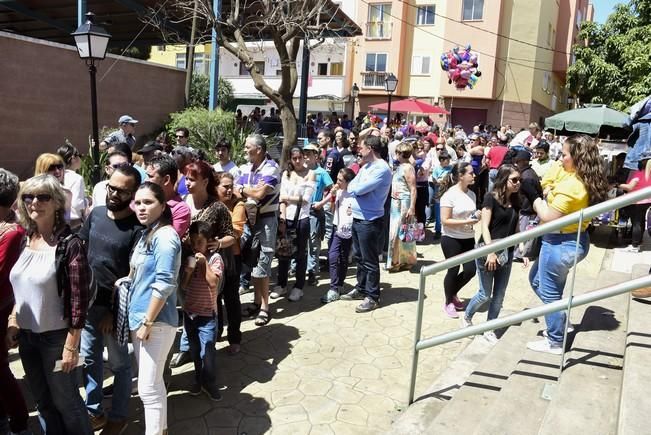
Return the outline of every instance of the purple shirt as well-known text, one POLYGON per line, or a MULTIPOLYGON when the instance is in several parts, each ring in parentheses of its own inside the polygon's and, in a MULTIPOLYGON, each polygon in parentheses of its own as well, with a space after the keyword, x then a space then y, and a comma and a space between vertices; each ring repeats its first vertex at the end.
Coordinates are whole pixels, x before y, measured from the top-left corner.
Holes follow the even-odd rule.
POLYGON ((273 191, 262 199, 259 203, 259 213, 262 214, 278 211, 279 204, 280 169, 277 163, 271 159, 265 159, 253 172, 253 163, 248 163, 240 168, 242 172, 237 184, 244 186, 256 186, 262 180, 264 184, 272 187, 273 191))
POLYGON ((172 215, 172 225, 181 239, 185 235, 189 228, 191 221, 191 211, 188 205, 182 200, 181 196, 177 194, 177 195, 168 201, 167 204, 170 208, 172 215))

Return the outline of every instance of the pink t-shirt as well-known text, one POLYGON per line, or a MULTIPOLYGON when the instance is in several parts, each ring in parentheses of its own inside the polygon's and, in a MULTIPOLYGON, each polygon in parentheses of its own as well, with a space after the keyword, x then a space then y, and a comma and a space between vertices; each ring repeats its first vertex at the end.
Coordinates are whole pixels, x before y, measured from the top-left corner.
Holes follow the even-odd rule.
POLYGON ((505 155, 508 151, 508 147, 504 146, 492 146, 488 152, 487 157, 490 161, 489 168, 492 169, 497 169, 501 165, 505 155))
MULTIPOLYGON (((647 187, 651 186, 651 175, 647 180, 645 170, 639 170, 629 174, 628 183, 634 178, 638 178, 638 183, 632 191, 633 192, 640 190, 647 187)), ((651 198, 649 198, 638 201, 637 204, 647 204, 651 203, 651 198)))
POLYGON ((188 205, 182 200, 181 196, 177 194, 177 195, 166 202, 171 211, 172 215, 172 225, 175 230, 181 239, 184 237, 191 223, 191 211, 188 205))

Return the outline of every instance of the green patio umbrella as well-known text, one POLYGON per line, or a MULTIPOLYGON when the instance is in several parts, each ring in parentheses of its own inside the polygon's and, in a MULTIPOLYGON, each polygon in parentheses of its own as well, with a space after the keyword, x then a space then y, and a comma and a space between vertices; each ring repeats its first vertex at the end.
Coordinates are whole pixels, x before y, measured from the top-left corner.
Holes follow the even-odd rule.
POLYGON ((545 128, 556 130, 560 134, 584 133, 601 137, 611 136, 611 138, 625 138, 628 134, 628 129, 625 124, 627 120, 627 114, 610 108, 604 105, 590 105, 588 107, 570 110, 554 115, 545 119, 545 128))

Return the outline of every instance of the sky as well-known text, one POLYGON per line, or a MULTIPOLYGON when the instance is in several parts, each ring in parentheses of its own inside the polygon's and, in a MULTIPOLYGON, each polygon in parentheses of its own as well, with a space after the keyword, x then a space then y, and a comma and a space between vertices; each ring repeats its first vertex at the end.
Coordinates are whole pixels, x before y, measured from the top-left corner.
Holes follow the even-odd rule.
POLYGON ((591 0, 591 2, 594 6, 595 12, 594 21, 598 23, 603 24, 606 20, 608 16, 612 13, 616 4, 621 3, 626 3, 628 0, 591 0))

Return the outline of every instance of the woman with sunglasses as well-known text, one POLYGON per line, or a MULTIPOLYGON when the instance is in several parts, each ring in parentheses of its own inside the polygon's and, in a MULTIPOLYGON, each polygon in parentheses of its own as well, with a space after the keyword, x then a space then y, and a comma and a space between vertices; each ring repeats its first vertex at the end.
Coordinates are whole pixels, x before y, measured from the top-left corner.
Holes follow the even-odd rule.
MULTIPOLYGON (((474 184, 475 176, 472 165, 468 162, 463 162, 454 166, 449 174, 444 178, 439 187, 442 195, 440 201, 442 229, 441 247, 446 259, 474 249, 475 235, 473 226, 479 221, 482 212, 476 209, 476 194, 469 188, 474 184)), ((474 260, 463 264, 463 272, 459 274, 460 266, 449 268, 444 279, 445 303, 443 309, 450 318, 458 318, 457 310, 463 310, 463 304, 459 299, 457 295, 461 288, 467 284, 475 275, 476 269, 474 260)))
POLYGON ((132 282, 128 307, 128 324, 138 366, 138 393, 144 406, 145 426, 145 435, 159 435, 167 433, 167 395, 163 375, 166 359, 175 337, 178 320, 176 291, 181 260, 181 243, 177 233, 171 224, 172 216, 170 209, 166 204, 165 195, 161 187, 151 182, 145 182, 137 190, 134 202, 137 217, 140 223, 146 227, 139 241, 134 248, 130 262, 132 282))
POLYGON ((12 208, 17 198, 19 187, 19 180, 16 175, 0 167, 0 386, 0 422, 9 418, 9 428, 11 433, 20 434, 28 430, 28 410, 20 387, 9 366, 8 351, 5 340, 7 333, 8 319, 14 304, 14 296, 9 274, 21 252, 26 230, 18 224, 16 215, 12 208))
MULTIPOLYGON (((481 235, 477 244, 490 244, 494 241, 513 235, 517 230, 519 202, 520 173, 514 165, 503 165, 498 169, 493 190, 485 195, 482 207, 481 222, 481 235)), ((479 279, 479 290, 467 305, 462 321, 464 327, 472 325, 472 319, 477 310, 490 301, 487 318, 488 321, 496 319, 499 315, 510 275, 513 258, 513 246, 507 250, 490 254, 483 258, 475 260, 479 279)), ((497 338, 493 330, 483 333, 485 339, 492 344, 497 343, 497 338)), ((525 267, 529 262, 525 258, 525 267)))
POLYGON ((80 169, 82 161, 80 152, 73 145, 67 144, 58 148, 57 153, 64 160, 65 164, 64 187, 71 192, 71 215, 70 226, 74 229, 80 227, 86 215, 86 191, 83 177, 76 172, 80 169))
POLYGON ((89 280, 86 252, 79 238, 73 238, 67 241, 63 260, 57 269, 56 263, 57 249, 63 249, 64 240, 71 232, 64 219, 65 194, 59 181, 51 175, 39 175, 24 182, 18 197, 18 209, 21 223, 28 233, 27 243, 10 273, 10 280, 14 290, 15 304, 8 321, 7 342, 10 347, 19 346, 19 352, 29 386, 37 405, 40 423, 45 433, 59 433, 87 435, 92 432, 88 414, 78 389, 79 344, 87 313, 89 280))

